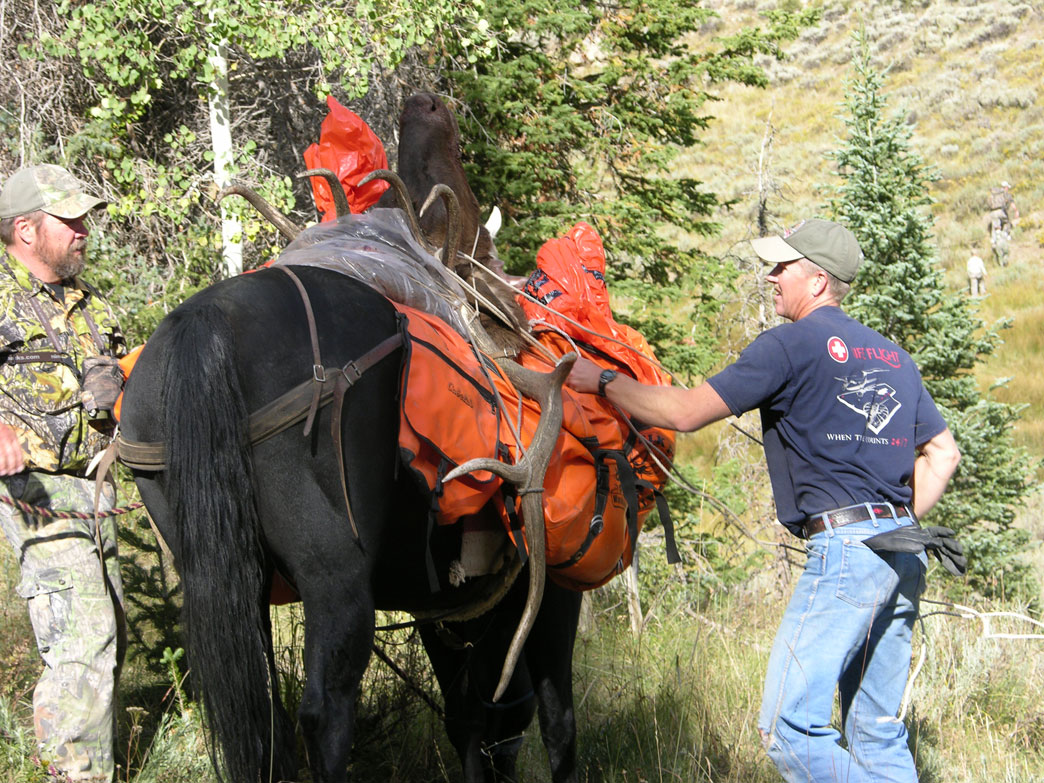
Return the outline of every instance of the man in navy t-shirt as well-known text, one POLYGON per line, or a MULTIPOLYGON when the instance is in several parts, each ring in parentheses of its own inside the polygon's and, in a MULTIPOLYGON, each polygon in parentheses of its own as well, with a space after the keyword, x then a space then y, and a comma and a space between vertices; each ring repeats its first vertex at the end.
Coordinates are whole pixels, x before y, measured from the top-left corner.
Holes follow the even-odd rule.
MULTIPOLYGON (((784 235, 752 240, 753 250, 773 267, 766 278, 773 286, 775 311, 790 322, 763 332, 743 351, 737 361, 695 389, 648 386, 580 359, 567 381, 576 390, 601 394, 647 424, 687 431, 757 408, 761 416, 765 452, 778 518, 791 532, 807 541, 808 561, 785 613, 770 656, 759 726, 767 751, 786 781, 917 781, 904 724, 896 718, 909 670, 911 636, 926 566, 924 544, 943 550, 934 534, 918 529, 916 521, 938 502, 961 455, 908 352, 843 313, 840 307, 863 258, 857 241, 849 230, 831 221, 810 219, 784 235), (830 721, 835 690, 839 690, 846 747, 830 721)), ((947 538, 951 552, 960 548, 947 538)))

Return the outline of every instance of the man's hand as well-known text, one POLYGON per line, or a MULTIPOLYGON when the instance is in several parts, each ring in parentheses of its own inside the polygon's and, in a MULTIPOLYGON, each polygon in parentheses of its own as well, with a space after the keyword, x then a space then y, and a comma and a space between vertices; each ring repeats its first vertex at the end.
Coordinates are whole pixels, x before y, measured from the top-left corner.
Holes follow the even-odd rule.
POLYGON ((597 394, 600 375, 603 368, 591 361, 581 357, 576 360, 566 380, 566 385, 579 392, 597 394))
POLYGON ((17 435, 14 429, 5 423, 0 423, 0 476, 14 475, 22 471, 25 466, 25 458, 17 435))
POLYGON ((886 551, 905 552, 917 554, 925 550, 932 552, 949 572, 955 576, 962 576, 966 572, 967 560, 953 530, 946 527, 931 526, 924 528, 912 526, 905 526, 894 530, 879 534, 864 540, 864 544, 874 551, 886 551))
POLYGON ((123 387, 123 375, 115 358, 106 356, 87 357, 83 362, 82 373, 81 396, 84 407, 89 415, 93 416, 99 411, 111 411, 123 387))

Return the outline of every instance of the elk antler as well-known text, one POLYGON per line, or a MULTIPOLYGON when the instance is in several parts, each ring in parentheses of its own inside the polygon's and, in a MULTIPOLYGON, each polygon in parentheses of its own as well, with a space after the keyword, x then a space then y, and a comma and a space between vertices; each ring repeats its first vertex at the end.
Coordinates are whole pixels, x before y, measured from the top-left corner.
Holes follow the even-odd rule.
POLYGON ((331 190, 332 195, 335 207, 335 215, 339 218, 350 213, 350 208, 344 188, 337 176, 332 170, 324 168, 310 169, 296 175, 298 179, 315 176, 320 176, 324 178, 331 190))
POLYGON ((395 191, 400 205, 406 215, 409 226, 415 240, 429 253, 434 255, 436 251, 429 243, 421 230, 408 189, 403 181, 395 172, 385 169, 378 169, 367 174, 359 183, 359 187, 375 179, 382 179, 389 183, 395 191))
POLYGON ((216 199, 219 202, 230 195, 238 195, 244 198, 250 203, 279 230, 282 235, 292 242, 302 230, 251 188, 241 183, 233 183, 219 192, 216 199))
POLYGON ((441 259, 443 264, 451 268, 457 257, 460 248, 461 224, 459 202, 455 193, 449 186, 438 182, 431 190, 419 212, 419 216, 423 217, 427 210, 434 202, 437 197, 443 199, 447 212, 447 229, 441 259))
POLYGON ((492 472, 519 487, 520 503, 525 523, 525 534, 529 557, 529 592, 524 610, 508 651, 493 701, 498 701, 505 691, 512 677, 524 644, 532 628, 543 597, 546 564, 545 555, 545 535, 542 496, 544 477, 560 430, 563 411, 561 391, 564 380, 577 356, 571 352, 562 358, 551 373, 537 373, 510 361, 503 361, 499 364, 513 384, 525 395, 541 402, 541 414, 537 429, 526 453, 516 464, 510 465, 495 459, 477 459, 466 462, 448 473, 443 480, 448 481, 476 470, 492 472))

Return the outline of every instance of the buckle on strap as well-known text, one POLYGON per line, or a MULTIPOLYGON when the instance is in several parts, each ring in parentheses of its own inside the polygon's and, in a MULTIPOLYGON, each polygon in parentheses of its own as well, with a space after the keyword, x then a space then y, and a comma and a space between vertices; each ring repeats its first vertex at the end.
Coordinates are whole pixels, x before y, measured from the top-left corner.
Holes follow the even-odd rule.
POLYGON ((363 371, 359 368, 354 360, 350 360, 341 368, 341 372, 345 379, 351 386, 362 377, 363 371))

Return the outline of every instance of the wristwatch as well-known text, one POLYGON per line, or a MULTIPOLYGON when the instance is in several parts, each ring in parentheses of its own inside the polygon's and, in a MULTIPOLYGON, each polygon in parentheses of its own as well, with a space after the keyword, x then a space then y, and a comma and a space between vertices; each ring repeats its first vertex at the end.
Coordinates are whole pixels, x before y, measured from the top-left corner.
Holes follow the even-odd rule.
POLYGON ((598 391, 598 395, 602 397, 606 397, 606 386, 616 378, 618 374, 617 370, 609 369, 604 369, 599 376, 598 391))

